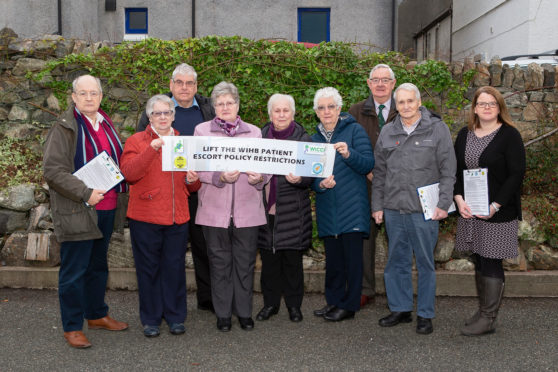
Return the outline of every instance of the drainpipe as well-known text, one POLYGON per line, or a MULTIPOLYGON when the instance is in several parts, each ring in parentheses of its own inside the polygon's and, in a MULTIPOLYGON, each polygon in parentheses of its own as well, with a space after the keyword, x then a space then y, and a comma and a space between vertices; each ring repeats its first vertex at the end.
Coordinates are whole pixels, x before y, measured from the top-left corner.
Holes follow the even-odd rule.
POLYGON ((57 0, 57 4, 58 22, 58 27, 57 34, 61 36, 62 36, 62 0, 57 0))
POLYGON ((191 19, 192 29, 192 33, 191 37, 194 38, 195 36, 195 9, 196 1, 194 0, 192 0, 192 10, 191 19))
POLYGON ((391 50, 393 51, 397 50, 395 49, 396 31, 396 4, 397 0, 392 0, 392 31, 391 46, 391 50))

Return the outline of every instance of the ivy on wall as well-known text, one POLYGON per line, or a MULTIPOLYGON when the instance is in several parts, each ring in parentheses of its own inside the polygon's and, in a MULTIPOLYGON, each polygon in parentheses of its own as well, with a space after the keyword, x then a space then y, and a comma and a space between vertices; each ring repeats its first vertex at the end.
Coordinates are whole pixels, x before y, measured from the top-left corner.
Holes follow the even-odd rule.
MULTIPOLYGON (((240 114, 245 121, 260 124, 268 121, 267 100, 273 93, 286 93, 294 96, 297 107, 296 119, 312 133, 317 120, 312 109, 314 93, 317 89, 327 86, 333 86, 339 90, 344 100, 343 110, 348 110, 349 106, 367 97, 369 92, 366 82, 370 69, 378 63, 388 63, 395 72, 398 84, 409 82, 415 83, 424 94, 423 104, 439 112, 446 112, 447 108, 460 108, 467 102, 463 96, 475 71, 464 73, 462 82, 453 78, 446 64, 436 61, 428 61, 412 66, 404 55, 393 52, 382 54, 361 51, 363 45, 337 42, 323 43, 316 47, 308 48, 300 44, 282 41, 274 42, 261 40, 257 41, 239 37, 208 36, 203 38, 166 41, 155 39, 148 39, 138 43, 125 43, 101 49, 94 54, 72 54, 50 62, 47 68, 34 78, 42 79, 56 69, 64 71, 71 76, 76 76, 71 72, 86 71, 101 78, 108 87, 122 87, 130 90, 137 107, 142 108, 146 99, 152 95, 168 91, 169 79, 174 68, 184 62, 193 66, 198 74, 198 92, 208 96, 216 84, 224 80, 232 82, 240 89, 240 114)), ((59 98, 65 98, 69 91, 71 81, 51 80, 50 86, 59 98)), ((130 110, 130 104, 105 99, 102 106, 110 113, 130 110)), ((451 117, 445 116, 448 121, 453 121, 451 117)))

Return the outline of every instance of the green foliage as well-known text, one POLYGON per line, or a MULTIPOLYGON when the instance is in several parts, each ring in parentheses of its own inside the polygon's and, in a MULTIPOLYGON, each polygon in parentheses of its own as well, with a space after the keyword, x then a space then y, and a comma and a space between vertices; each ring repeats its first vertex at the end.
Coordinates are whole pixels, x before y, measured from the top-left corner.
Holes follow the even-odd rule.
MULTIPOLYGON (((339 90, 343 98, 345 111, 353 104, 367 97, 369 92, 366 82, 370 69, 378 63, 387 63, 392 67, 397 77, 397 83, 413 82, 433 98, 436 94, 442 94, 444 107, 458 108, 465 104, 463 93, 467 87, 454 80, 447 66, 443 62, 429 61, 416 65, 413 69, 407 70, 408 59, 404 55, 393 52, 382 54, 359 51, 364 45, 337 42, 321 43, 318 47, 307 48, 300 44, 285 42, 256 41, 238 37, 207 36, 203 38, 166 41, 155 39, 148 39, 138 43, 124 43, 113 47, 100 49, 96 54, 80 55, 72 54, 49 63, 45 71, 36 75, 36 80, 55 69, 88 72, 103 79, 105 85, 127 87, 136 93, 135 99, 139 107, 144 106, 145 97, 168 91, 169 78, 176 65, 185 62, 195 67, 198 73, 198 91, 204 95, 209 95, 216 84, 224 80, 232 82, 239 88, 241 104, 240 114, 244 120, 258 125, 267 122, 267 99, 276 92, 292 94, 297 105, 297 119, 312 133, 317 121, 312 107, 314 94, 317 89, 327 86, 333 86, 339 90)), ((127 105, 108 103, 106 95, 101 106, 111 114, 115 111, 128 111, 127 105)), ((57 95, 69 91, 69 82, 54 82, 50 83, 61 102, 66 101, 57 95)), ((440 112, 445 111, 431 100, 426 100, 426 104, 440 112)))
POLYGON ((0 169, 2 169, 2 174, 0 177, 0 189, 10 186, 25 183, 34 183, 39 184, 42 180, 42 154, 33 151, 33 145, 39 141, 27 141, 19 140, 0 134, 0 169))
POLYGON ((556 168, 556 164, 558 164, 558 142, 549 140, 535 146, 526 148, 526 156, 527 168, 523 186, 524 197, 523 200, 524 203, 523 208, 530 210, 539 222, 538 231, 543 234, 547 241, 552 241, 556 242, 558 235, 558 188, 556 168))

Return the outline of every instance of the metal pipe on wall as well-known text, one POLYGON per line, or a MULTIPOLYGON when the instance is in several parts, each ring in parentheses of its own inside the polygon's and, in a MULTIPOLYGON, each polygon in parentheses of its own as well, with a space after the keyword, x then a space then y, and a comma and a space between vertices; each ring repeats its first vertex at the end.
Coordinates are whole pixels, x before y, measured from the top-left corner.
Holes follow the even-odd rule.
POLYGON ((192 29, 192 33, 191 37, 194 38, 195 36, 195 18, 196 20, 195 13, 195 9, 196 1, 194 0, 192 0, 192 10, 191 19, 192 29))
POLYGON ((62 36, 62 0, 57 0, 57 9, 58 23, 58 27, 57 34, 61 36, 62 36))

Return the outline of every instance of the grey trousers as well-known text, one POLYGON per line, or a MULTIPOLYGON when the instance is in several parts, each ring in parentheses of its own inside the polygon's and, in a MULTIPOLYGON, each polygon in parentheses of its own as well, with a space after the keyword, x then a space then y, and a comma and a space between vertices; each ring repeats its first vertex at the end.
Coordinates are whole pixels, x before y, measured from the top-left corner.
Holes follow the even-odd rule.
POLYGON ((375 296, 376 293, 375 288, 375 255, 376 251, 375 240, 378 233, 377 227, 373 219, 371 219, 370 228, 370 234, 369 238, 363 240, 363 270, 362 291, 362 295, 365 295, 371 297, 375 296))
POLYGON ((227 228, 203 226, 203 232, 207 245, 211 282, 212 301, 217 318, 229 318, 234 314, 240 317, 247 318, 252 316, 253 278, 257 249, 258 227, 235 228, 232 224, 227 228))

